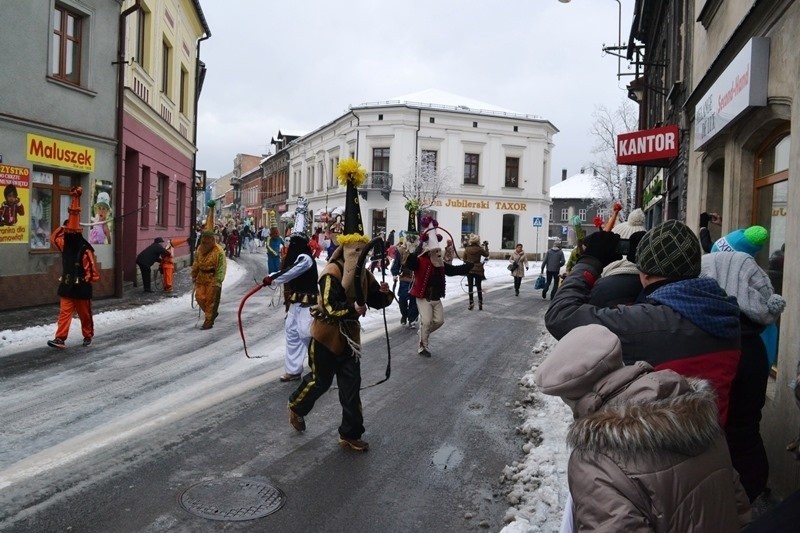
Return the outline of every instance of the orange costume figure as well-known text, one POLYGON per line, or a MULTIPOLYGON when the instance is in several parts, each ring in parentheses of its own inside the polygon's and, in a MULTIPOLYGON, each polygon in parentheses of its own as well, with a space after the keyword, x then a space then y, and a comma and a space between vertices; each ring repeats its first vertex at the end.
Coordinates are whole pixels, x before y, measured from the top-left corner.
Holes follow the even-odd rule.
POLYGON ((172 293, 173 288, 174 270, 174 251, 175 247, 180 246, 188 242, 188 238, 181 238, 177 239, 169 239, 166 250, 169 253, 163 257, 160 262, 160 268, 163 278, 163 287, 165 293, 172 293))
POLYGON ((91 302, 92 298, 92 284, 100 280, 92 245, 83 237, 80 222, 80 199, 82 192, 81 187, 73 187, 71 191, 72 201, 68 210, 69 216, 63 227, 57 229, 51 236, 51 242, 62 254, 62 274, 59 280, 58 294, 60 298, 60 308, 55 339, 46 342, 49 346, 64 350, 73 316, 77 312, 80 320, 83 337, 83 346, 89 346, 92 342, 94 331, 91 302))
POLYGON ((201 329, 211 329, 218 314, 218 308, 221 296, 221 289, 226 271, 226 259, 223 247, 216 242, 214 227, 214 210, 215 202, 212 200, 207 203, 210 208, 204 229, 201 234, 200 242, 192 266, 191 276, 195 289, 195 297, 199 306, 204 313, 205 319, 201 329))

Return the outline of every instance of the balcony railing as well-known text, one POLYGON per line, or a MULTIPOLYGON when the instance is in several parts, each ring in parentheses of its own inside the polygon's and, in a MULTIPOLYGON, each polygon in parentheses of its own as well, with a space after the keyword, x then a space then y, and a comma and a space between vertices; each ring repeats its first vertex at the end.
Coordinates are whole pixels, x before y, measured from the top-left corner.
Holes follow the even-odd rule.
POLYGON ((388 200, 392 189, 393 177, 391 173, 383 171, 376 171, 367 173, 367 177, 365 183, 360 187, 359 194, 366 200, 369 190, 375 190, 380 191, 384 197, 388 200))

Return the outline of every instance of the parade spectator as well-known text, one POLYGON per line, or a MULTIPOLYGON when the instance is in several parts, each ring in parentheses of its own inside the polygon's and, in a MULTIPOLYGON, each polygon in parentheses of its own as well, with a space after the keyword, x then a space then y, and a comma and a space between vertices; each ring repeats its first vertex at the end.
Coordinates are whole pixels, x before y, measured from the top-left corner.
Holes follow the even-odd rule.
POLYGON ((51 236, 52 245, 61 252, 62 270, 58 288, 59 304, 59 313, 56 333, 54 339, 47 341, 47 345, 59 349, 65 348, 73 316, 76 312, 80 320, 84 346, 89 346, 94 336, 94 328, 92 312, 92 284, 100 280, 93 247, 83 236, 80 224, 80 199, 83 188, 73 187, 70 192, 71 203, 68 209, 69 217, 60 228, 56 229, 51 236))
POLYGON ((770 365, 768 360, 767 349, 760 335, 768 325, 776 323, 785 306, 785 300, 774 292, 768 276, 759 266, 751 255, 743 252, 719 252, 703 255, 701 275, 716 280, 729 296, 734 296, 740 309, 741 339, 741 356, 731 389, 727 424, 725 430, 733 464, 740 475, 742 484, 752 503, 766 488, 769 475, 769 464, 760 431, 761 411, 765 404, 770 365))
POLYGON ((464 249, 464 262, 470 262, 472 266, 467 275, 469 303, 468 308, 471 311, 474 307, 473 286, 477 293, 479 310, 483 310, 483 296, 482 283, 486 278, 482 259, 489 257, 488 241, 480 242, 480 236, 476 234, 470 234, 467 244, 464 249))
POLYGON ((163 279, 163 289, 166 294, 171 294, 173 290, 174 272, 175 267, 174 262, 174 251, 176 247, 187 243, 189 238, 168 239, 165 249, 167 253, 161 259, 160 269, 163 279))
POLYGON ((712 240, 708 226, 710 222, 715 224, 720 227, 722 223, 722 217, 717 213, 702 212, 700 216, 699 231, 699 239, 703 250, 706 254, 710 252, 714 241, 712 240))
POLYGON ((513 269, 510 273, 514 279, 514 283, 515 295, 518 297, 522 279, 529 267, 527 258, 522 243, 518 243, 510 255, 509 262, 513 269))
POLYGON ((565 279, 545 315, 545 326, 557 340, 574 328, 589 324, 599 324, 607 327, 620 338, 625 362, 630 365, 639 360, 647 361, 658 370, 671 369, 687 377, 697 377, 710 380, 717 395, 721 426, 726 424, 730 391, 740 357, 739 309, 734 298, 728 296, 714 279, 700 277, 702 251, 698 239, 686 225, 676 220, 669 220, 646 232, 639 244, 636 256, 643 290, 637 304, 604 309, 587 303, 593 286, 599 277, 603 267, 620 258, 616 251, 619 236, 610 232, 599 231, 587 237, 585 248, 572 271, 565 279))
POLYGON ((231 258, 237 257, 240 255, 238 253, 240 240, 239 237, 239 233, 237 229, 233 228, 228 236, 227 241, 227 249, 228 257, 231 258))
POLYGON ((750 521, 750 507, 732 466, 722 433, 717 422, 718 414, 712 389, 706 381, 686 378, 671 370, 656 371, 644 360, 625 367, 620 339, 604 326, 587 325, 574 329, 564 336, 536 371, 535 382, 542 393, 561 397, 572 409, 575 419, 568 431, 567 440, 571 451, 567 470, 573 517, 572 530, 613 532, 652 531, 703 531, 736 532, 750 521))
POLYGON ((160 263, 163 258, 169 254, 164 246, 164 239, 160 237, 156 237, 151 245, 147 247, 138 254, 136 258, 136 263, 140 270, 143 288, 143 292, 148 293, 153 292, 151 286, 151 274, 152 266, 158 262, 160 263))
POLYGON ((282 256, 282 248, 284 244, 284 240, 280 235, 277 224, 276 214, 275 211, 269 211, 269 221, 270 225, 269 234, 266 245, 267 257, 267 266, 268 272, 274 272, 280 269, 280 267, 282 256))
POLYGON ((452 239, 447 238, 446 244, 443 255, 443 259, 446 264, 452 265, 455 255, 456 251, 452 239))
POLYGON ((565 260, 560 241, 556 240, 551 247, 546 253, 542 263, 541 275, 546 276, 546 283, 542 292, 542 298, 546 300, 548 290, 552 282, 552 288, 550 298, 553 299, 558 288, 559 282, 559 275, 561 267, 565 265, 565 260))

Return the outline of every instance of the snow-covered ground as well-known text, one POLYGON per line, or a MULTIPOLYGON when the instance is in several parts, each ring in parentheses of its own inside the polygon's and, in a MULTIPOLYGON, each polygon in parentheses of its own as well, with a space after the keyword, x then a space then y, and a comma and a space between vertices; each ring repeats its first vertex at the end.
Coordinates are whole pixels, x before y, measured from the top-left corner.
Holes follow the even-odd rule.
MULTIPOLYGON (((567 491, 566 470, 568 454, 565 442, 567 428, 572 418, 571 411, 560 399, 539 393, 534 384, 535 366, 519 379, 520 386, 527 389, 526 398, 512 407, 520 418, 519 432, 525 436, 526 442, 523 447, 524 459, 507 466, 501 474, 504 485, 510 488, 506 518, 508 525, 502 529, 502 533, 551 532, 559 530, 567 491)), ((178 307, 188 308, 190 294, 136 308, 98 313, 94 318, 95 328, 111 329, 141 318, 173 314, 178 307)), ((42 339, 50 337, 56 326, 55 319, 52 325, 0 331, 0 352, 7 355, 42 344, 42 339)), ((485 264, 486 280, 483 285, 489 299, 494 288, 511 286, 513 281, 507 269, 508 261, 494 258, 485 264)), ((383 334, 383 313, 370 310, 361 321, 365 340, 369 334, 383 334)), ((446 306, 466 293, 466 280, 462 277, 448 277, 446 306)), ((532 359, 539 363, 556 342, 544 329, 542 324, 542 336, 534 349, 532 359)), ((229 261, 223 288, 231 286, 248 274, 245 268, 234 261, 229 261)), ((523 286, 523 292, 532 292, 532 284, 541 267, 539 262, 531 262, 523 286)), ((398 306, 391 306, 386 311, 386 319, 391 325, 399 322, 400 314, 398 306)), ((74 319, 70 335, 77 338, 80 334, 79 321, 74 319)), ((283 347, 272 346, 275 362, 282 359, 283 347)), ((387 283, 393 283, 387 270, 387 283)), ((325 261, 320 260, 320 268, 325 261)))

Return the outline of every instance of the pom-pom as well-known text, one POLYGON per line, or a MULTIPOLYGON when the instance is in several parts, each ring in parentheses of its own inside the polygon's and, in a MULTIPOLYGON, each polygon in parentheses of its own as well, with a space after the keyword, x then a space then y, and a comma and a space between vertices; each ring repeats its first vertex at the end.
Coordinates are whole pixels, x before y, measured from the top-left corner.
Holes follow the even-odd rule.
POLYGON ((207 206, 210 208, 214 208, 216 204, 216 201, 214 200, 210 200, 207 202, 207 206))
POLYGON ((435 228, 438 228, 439 224, 438 220, 434 219, 433 218, 432 223, 435 228))
POLYGON ((420 237, 420 241, 425 242, 428 240, 429 236, 428 232, 424 232, 420 237))
POLYGON ((782 313, 786 305, 785 299, 781 296, 777 294, 772 294, 768 299, 766 304, 768 310, 770 314, 774 315, 778 315, 782 313))
POLYGON ((424 215, 421 220, 421 224, 422 228, 427 228, 432 222, 432 217, 428 215, 424 215))
POLYGON ((363 184, 366 178, 366 173, 358 161, 352 158, 341 160, 336 169, 336 174, 339 182, 343 185, 352 184, 356 187, 358 187, 363 184))
POLYGON ((438 234, 437 233, 437 238, 440 243, 443 239, 443 236, 438 234))
POLYGON ((756 246, 760 246, 764 244, 768 239, 769 234, 767 229, 762 226, 755 225, 748 228, 744 231, 744 237, 752 244, 756 246))

